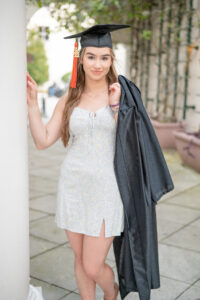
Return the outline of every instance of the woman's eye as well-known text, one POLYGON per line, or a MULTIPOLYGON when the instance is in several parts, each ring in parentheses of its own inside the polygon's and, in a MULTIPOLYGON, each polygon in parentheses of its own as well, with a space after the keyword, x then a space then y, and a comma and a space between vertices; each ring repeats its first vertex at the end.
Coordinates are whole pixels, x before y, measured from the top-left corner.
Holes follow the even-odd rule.
MULTIPOLYGON (((88 56, 89 59, 93 59, 95 57, 91 56, 88 56)), ((108 58, 107 57, 103 57, 103 60, 108 60, 108 58)))

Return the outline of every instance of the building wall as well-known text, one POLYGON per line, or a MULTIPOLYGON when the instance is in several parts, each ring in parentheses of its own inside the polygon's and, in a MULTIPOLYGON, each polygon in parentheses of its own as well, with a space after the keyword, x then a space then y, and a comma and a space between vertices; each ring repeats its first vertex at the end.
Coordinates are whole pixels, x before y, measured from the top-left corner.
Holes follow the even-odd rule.
POLYGON ((185 120, 187 123, 186 130, 190 131, 200 129, 200 32, 199 28, 200 4, 199 0, 188 1, 184 0, 174 1, 170 1, 158 0, 158 5, 153 8, 145 22, 135 22, 134 41, 132 48, 133 56, 131 78, 140 89, 142 93, 143 100, 148 112, 152 116, 157 116, 161 121, 168 120, 174 121, 176 116, 177 121, 185 120), (152 36, 149 41, 141 38, 142 30, 152 30, 152 36), (190 46, 197 46, 197 48, 190 48, 190 46))

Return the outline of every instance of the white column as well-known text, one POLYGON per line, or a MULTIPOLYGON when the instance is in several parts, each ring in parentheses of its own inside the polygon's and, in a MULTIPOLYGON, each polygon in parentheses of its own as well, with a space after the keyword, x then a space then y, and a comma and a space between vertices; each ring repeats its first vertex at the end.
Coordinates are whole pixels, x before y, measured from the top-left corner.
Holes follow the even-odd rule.
POLYGON ((26 92, 26 39, 25 0, 1 0, 0 3, 0 299, 5 300, 26 300, 28 296, 29 284, 29 226, 28 183, 28 159, 27 136, 27 115, 26 92))

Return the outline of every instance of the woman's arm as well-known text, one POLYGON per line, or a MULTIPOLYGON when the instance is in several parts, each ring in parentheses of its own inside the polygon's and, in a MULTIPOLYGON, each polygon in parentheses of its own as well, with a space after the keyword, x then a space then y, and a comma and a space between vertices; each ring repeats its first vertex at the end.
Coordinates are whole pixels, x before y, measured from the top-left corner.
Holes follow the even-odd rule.
POLYGON ((121 91, 121 87, 119 83, 117 82, 109 86, 109 103, 111 108, 113 112, 114 117, 117 124, 118 116, 118 112, 120 104, 121 91))
POLYGON ((48 123, 44 126, 38 105, 37 96, 37 84, 28 73, 27 75, 27 96, 28 112, 30 131, 37 149, 43 149, 47 148, 51 145, 57 141, 61 134, 61 127, 62 115, 66 99, 66 95, 63 95, 57 103, 52 116, 48 123))

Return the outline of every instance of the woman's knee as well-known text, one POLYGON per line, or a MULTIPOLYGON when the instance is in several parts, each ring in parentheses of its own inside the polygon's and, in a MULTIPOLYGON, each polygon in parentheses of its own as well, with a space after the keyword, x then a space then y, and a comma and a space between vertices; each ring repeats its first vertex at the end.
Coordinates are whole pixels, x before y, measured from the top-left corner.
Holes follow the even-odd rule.
POLYGON ((89 277, 94 280, 96 280, 97 279, 102 268, 104 264, 103 262, 103 264, 99 264, 93 263, 90 261, 82 259, 84 260, 82 261, 84 270, 88 277, 89 277))

